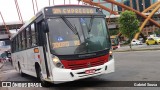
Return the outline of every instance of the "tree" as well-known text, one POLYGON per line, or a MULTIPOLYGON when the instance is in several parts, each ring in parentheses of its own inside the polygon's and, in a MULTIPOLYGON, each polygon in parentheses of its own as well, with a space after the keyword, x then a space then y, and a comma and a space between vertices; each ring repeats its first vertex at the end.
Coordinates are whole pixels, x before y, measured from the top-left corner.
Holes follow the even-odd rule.
POLYGON ((131 11, 125 10, 127 11, 125 11, 121 13, 119 18, 118 19, 119 26, 119 30, 121 34, 129 39, 130 44, 130 48, 132 49, 131 45, 131 41, 136 33, 139 32, 139 25, 140 23, 137 18, 135 13, 131 11))

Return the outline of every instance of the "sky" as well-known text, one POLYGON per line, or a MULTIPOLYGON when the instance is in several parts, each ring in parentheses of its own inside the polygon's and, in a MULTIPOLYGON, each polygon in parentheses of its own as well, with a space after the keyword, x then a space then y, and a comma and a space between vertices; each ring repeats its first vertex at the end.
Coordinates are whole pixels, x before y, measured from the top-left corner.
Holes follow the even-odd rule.
MULTIPOLYGON (((6 23, 13 22, 17 22, 19 21, 18 14, 16 8, 15 2, 14 1, 16 0, 0 0, 0 12, 1 12, 6 23)), ((34 16, 34 13, 32 4, 32 0, 17 0, 19 5, 23 20, 26 21, 27 21, 34 16)), ((49 6, 49 0, 37 0, 38 9, 41 10, 43 7, 48 6, 49 6)), ((54 1, 54 5, 60 5, 64 4, 64 0, 50 0, 50 5, 53 5, 53 1, 54 1)), ((65 4, 69 4, 69 1, 71 1, 71 4, 78 4, 78 1, 76 0, 65 0, 65 4)), ((3 22, 1 16, 0 19, 0 23, 2 23, 3 22)), ((122 1, 120 0, 115 0, 118 1, 122 1)), ((34 2, 35 4, 35 0, 33 0, 34 2)), ((154 1, 156 0, 151 0, 154 1)), ((80 4, 82 4, 81 2, 80 4)), ((36 7, 35 8, 36 10, 36 7)))
MULTIPOLYGON (((0 0, 0 12, 1 12, 6 23, 11 22, 15 22, 19 21, 18 14, 16 8, 15 2, 14 1, 16 0, 0 0)), ((23 20, 26 21, 33 17, 34 15, 33 7, 32 4, 32 0, 17 0, 19 5, 20 10, 22 15, 23 20)), ((40 10, 44 7, 47 6, 49 6, 49 0, 37 0, 38 9, 40 10)), ((54 5, 60 5, 64 4, 64 0, 54 0, 54 5)), ((71 2, 71 4, 78 4, 77 0, 70 0, 71 2)), ((69 4, 69 0, 65 0, 65 4, 69 4)), ((50 5, 53 5, 53 0, 50 0, 50 5)), ((2 23, 2 19, 0 16, 0 23, 2 23)), ((35 4, 35 0, 33 0, 34 2, 35 4)), ((36 7, 35 8, 36 10, 36 7)))

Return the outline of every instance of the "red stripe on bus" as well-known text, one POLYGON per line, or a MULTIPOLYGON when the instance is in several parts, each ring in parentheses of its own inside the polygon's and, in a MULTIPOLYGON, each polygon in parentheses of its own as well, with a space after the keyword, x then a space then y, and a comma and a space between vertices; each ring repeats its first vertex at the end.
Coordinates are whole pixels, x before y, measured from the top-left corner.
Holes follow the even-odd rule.
POLYGON ((85 59, 79 60, 61 60, 62 63, 66 69, 70 69, 74 70, 79 69, 92 67, 102 65, 107 62, 108 62, 109 54, 106 55, 94 58, 85 59))

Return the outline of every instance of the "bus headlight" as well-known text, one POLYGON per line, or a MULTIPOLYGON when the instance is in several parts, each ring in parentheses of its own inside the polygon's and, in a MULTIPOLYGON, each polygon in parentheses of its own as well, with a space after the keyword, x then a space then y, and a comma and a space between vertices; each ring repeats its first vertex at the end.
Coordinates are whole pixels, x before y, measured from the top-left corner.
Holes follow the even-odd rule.
POLYGON ((54 56, 53 55, 52 60, 54 65, 59 68, 64 68, 62 63, 61 62, 58 57, 54 56))
POLYGON ((113 53, 111 49, 109 52, 109 62, 112 58, 113 60, 113 53))

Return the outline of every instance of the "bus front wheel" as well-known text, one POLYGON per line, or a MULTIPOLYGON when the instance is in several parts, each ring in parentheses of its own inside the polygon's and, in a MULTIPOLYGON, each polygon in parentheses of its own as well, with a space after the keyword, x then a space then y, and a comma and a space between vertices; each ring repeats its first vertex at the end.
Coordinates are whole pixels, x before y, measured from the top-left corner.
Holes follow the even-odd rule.
POLYGON ((41 69, 38 65, 38 67, 36 67, 37 79, 42 83, 40 84, 44 87, 46 87, 50 86, 50 83, 45 81, 44 80, 41 69))
POLYGON ((24 76, 24 72, 23 74, 19 61, 18 63, 18 66, 19 72, 22 77, 24 76))

